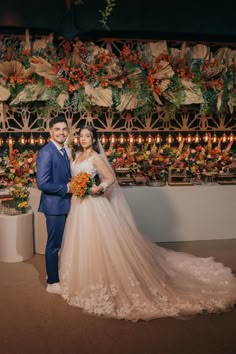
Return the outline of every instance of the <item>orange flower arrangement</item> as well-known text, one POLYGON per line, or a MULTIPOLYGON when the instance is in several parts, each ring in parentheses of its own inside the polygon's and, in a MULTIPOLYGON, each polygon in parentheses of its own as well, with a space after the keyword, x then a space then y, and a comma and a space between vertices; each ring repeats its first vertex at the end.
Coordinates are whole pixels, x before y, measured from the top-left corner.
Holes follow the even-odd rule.
POLYGON ((80 198, 83 198, 89 195, 89 191, 92 186, 94 183, 93 178, 92 180, 91 174, 89 174, 85 172, 82 172, 77 175, 72 177, 70 184, 70 190, 73 195, 80 198))
POLYGON ((8 180, 13 182, 16 184, 20 183, 26 186, 36 186, 36 161, 37 153, 31 150, 26 150, 22 152, 16 149, 14 149, 10 157, 6 155, 3 159, 3 163, 5 171, 6 176, 8 180))

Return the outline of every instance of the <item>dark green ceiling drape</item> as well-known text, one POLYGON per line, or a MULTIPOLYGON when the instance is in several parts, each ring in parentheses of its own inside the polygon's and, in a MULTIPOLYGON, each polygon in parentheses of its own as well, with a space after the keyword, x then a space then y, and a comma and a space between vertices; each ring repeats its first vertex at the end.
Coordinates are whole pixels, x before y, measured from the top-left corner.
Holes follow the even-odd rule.
POLYGON ((236 41, 236 24, 235 20, 236 6, 236 0, 225 0, 220 2, 209 0, 198 0, 186 2, 186 0, 118 0, 109 21, 109 26, 112 32, 103 32, 99 20, 99 9, 105 8, 105 0, 83 0, 83 4, 77 7, 72 7, 70 14, 67 13, 65 0, 41 0, 37 2, 30 0, 9 0, 0 2, 0 30, 20 30, 28 27, 34 31, 51 31, 62 34, 67 33, 71 36, 79 35, 81 37, 94 37, 103 35, 107 36, 141 38, 187 39, 202 40, 236 41))

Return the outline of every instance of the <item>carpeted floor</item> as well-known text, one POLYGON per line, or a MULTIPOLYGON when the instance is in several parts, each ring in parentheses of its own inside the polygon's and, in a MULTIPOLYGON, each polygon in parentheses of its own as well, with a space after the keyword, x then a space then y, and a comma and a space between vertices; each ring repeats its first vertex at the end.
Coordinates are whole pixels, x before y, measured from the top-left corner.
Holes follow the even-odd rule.
MULTIPOLYGON (((45 288, 46 284, 44 259, 44 255, 36 255, 31 259, 25 262, 15 263, 6 263, 0 262, 0 279, 1 283, 0 300, 0 354, 120 354, 236 354, 236 308, 229 312, 217 315, 200 315, 188 320, 180 320, 168 318, 155 320, 147 322, 141 321, 135 323, 94 317, 85 314, 77 308, 73 308, 65 303, 60 296, 46 293, 45 288)), ((167 247, 201 256, 214 256, 219 260, 232 268, 236 273, 236 239, 230 240, 187 242, 175 243, 162 245, 167 247)))

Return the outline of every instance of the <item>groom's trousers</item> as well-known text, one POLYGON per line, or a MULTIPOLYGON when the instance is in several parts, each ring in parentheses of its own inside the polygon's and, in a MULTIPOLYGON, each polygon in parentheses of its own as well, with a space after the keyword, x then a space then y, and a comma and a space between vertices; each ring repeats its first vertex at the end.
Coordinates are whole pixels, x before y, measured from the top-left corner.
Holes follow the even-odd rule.
POLYGON ((61 215, 51 215, 45 214, 46 220, 48 238, 47 241, 45 254, 46 264, 47 278, 48 276, 47 283, 51 284, 59 282, 58 265, 59 258, 58 256, 61 246, 64 230, 67 214, 61 215))

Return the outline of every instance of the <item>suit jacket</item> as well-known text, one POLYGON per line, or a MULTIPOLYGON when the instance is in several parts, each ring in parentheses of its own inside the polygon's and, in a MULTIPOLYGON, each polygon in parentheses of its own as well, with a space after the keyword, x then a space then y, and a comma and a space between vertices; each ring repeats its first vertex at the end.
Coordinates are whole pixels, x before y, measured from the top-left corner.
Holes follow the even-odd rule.
POLYGON ((68 214, 70 207, 70 199, 71 195, 67 193, 67 184, 71 178, 70 164, 67 158, 63 157, 53 142, 50 142, 42 148, 39 152, 37 159, 37 183, 38 189, 42 191, 41 196, 39 207, 38 211, 47 214, 51 215, 55 215, 68 214))

